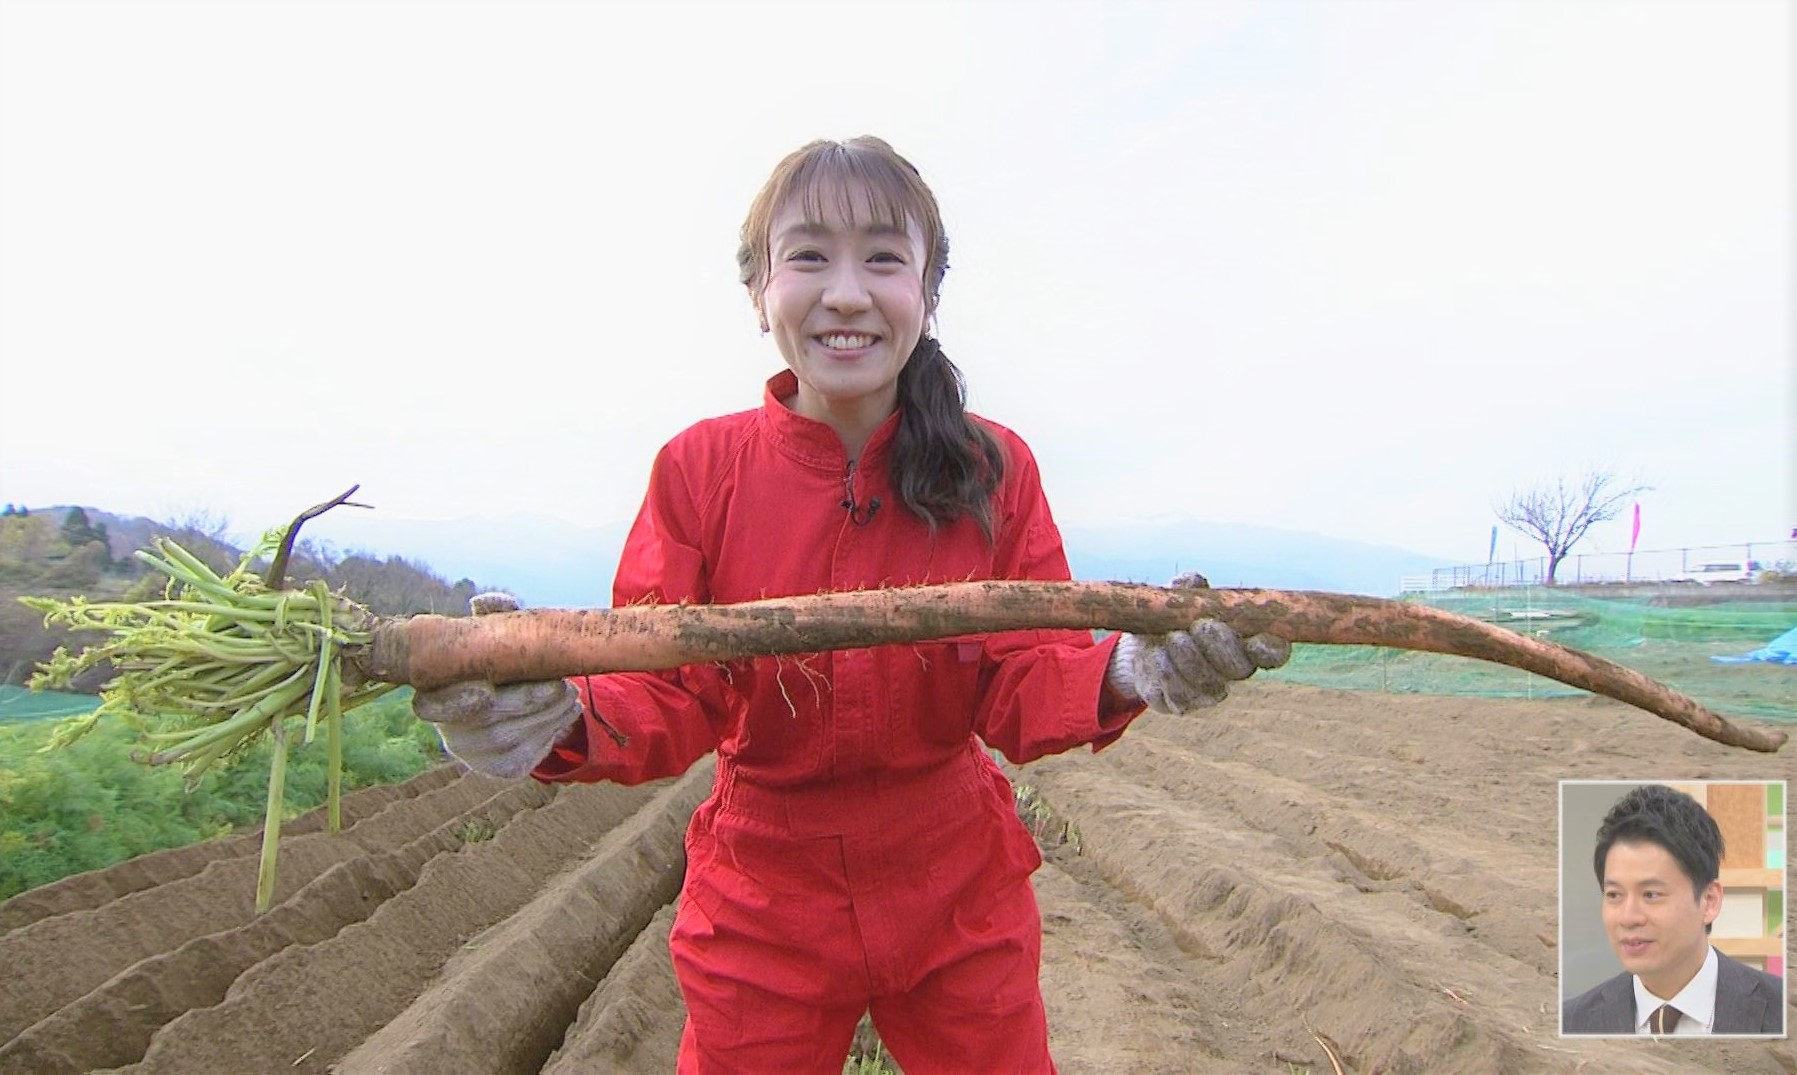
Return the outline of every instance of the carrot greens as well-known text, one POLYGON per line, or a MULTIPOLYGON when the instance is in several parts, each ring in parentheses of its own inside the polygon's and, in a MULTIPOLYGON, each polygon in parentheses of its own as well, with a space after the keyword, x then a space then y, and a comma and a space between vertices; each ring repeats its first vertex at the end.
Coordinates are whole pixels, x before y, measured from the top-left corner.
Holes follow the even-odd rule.
POLYGON ((172 540, 161 538, 135 555, 166 578, 161 598, 138 602, 90 602, 80 597, 20 599, 45 615, 45 622, 79 632, 105 632, 110 638, 75 655, 61 647, 31 680, 33 688, 64 688, 83 672, 109 665, 117 674, 102 691, 100 707, 60 726, 45 750, 69 745, 111 715, 137 728, 143 747, 132 756, 149 764, 180 764, 190 790, 210 768, 238 758, 266 734, 274 739, 257 907, 265 911, 272 898, 290 721, 301 742, 311 743, 323 721, 327 748, 328 826, 333 833, 341 826, 342 714, 393 689, 395 685, 343 674, 342 650, 369 642, 373 619, 367 611, 317 581, 300 590, 274 591, 250 566, 275 554, 283 543, 283 530, 271 530, 229 574, 221 575, 172 540))

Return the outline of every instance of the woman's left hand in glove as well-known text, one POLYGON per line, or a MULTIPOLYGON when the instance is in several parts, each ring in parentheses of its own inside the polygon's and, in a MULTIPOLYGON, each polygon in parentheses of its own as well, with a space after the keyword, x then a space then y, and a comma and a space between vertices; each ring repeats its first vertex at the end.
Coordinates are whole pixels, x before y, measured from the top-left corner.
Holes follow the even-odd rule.
MULTIPOLYGON (((1118 693, 1139 699, 1157 711, 1181 715, 1215 705, 1227 698, 1229 683, 1249 678, 1257 670, 1279 668, 1290 658, 1290 642, 1264 632, 1244 640, 1228 624, 1218 619, 1197 620, 1190 630, 1158 635, 1124 634, 1115 649, 1107 673, 1108 684, 1118 693)), ((1173 587, 1208 588, 1208 583, 1201 574, 1189 573, 1172 580, 1173 587)))

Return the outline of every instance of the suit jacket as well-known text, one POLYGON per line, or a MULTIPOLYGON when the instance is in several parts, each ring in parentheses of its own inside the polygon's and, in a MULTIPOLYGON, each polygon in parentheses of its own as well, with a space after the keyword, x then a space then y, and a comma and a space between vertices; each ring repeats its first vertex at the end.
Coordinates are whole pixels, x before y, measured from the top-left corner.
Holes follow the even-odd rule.
MULTIPOLYGON (((1716 1011, 1712 1034, 1784 1034, 1784 1002, 1780 979, 1747 966, 1718 952, 1716 1011)), ((1562 1004, 1562 1034, 1632 1034, 1634 1030, 1634 996, 1631 973, 1625 972, 1562 1004)))

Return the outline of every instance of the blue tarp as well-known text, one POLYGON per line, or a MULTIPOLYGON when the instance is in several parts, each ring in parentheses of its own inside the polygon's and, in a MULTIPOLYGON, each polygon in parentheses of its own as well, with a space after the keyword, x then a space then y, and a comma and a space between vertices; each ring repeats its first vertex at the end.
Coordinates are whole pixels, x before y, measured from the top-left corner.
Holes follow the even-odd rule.
POLYGON ((1797 628, 1793 628, 1778 637, 1764 647, 1741 656, 1712 656, 1711 660, 1718 663, 1732 664, 1755 663, 1771 663, 1797 666, 1797 628))

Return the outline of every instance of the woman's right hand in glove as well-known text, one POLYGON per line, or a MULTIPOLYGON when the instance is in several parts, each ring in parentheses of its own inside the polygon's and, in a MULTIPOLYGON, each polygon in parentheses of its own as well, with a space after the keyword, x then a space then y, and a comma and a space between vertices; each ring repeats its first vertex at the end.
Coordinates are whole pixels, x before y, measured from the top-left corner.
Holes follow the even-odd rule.
MULTIPOLYGON (((525 777, 546 758, 557 741, 581 724, 582 709, 577 688, 566 680, 537 681, 496 686, 483 680, 468 680, 413 694, 414 715, 435 727, 445 750, 473 770, 496 777, 515 778, 525 777)), ((512 595, 483 592, 470 601, 474 615, 515 611, 521 606, 512 595)))

